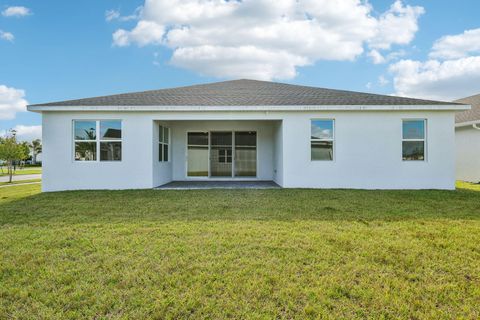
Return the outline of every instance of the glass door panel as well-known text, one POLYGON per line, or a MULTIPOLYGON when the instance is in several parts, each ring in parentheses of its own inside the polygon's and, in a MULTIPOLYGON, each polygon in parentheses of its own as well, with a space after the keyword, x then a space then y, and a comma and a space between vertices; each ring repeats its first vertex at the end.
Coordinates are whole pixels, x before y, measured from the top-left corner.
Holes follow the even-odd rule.
POLYGON ((232 165, 233 161, 232 146, 232 132, 211 132, 211 136, 210 161, 210 177, 232 177, 232 165))
POLYGON ((256 177, 256 166, 257 152, 256 147, 257 143, 256 138, 256 132, 235 132, 235 177, 256 177))
POLYGON ((187 175, 190 177, 208 177, 209 154, 208 137, 208 132, 189 132, 187 136, 187 154, 187 175))

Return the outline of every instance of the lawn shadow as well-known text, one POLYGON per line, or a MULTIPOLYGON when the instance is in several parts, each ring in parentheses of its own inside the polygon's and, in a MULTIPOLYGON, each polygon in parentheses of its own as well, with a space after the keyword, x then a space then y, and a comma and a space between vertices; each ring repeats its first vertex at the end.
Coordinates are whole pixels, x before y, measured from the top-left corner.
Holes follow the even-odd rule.
POLYGON ((0 225, 33 224, 66 223, 135 223, 178 220, 183 221, 235 220, 295 221, 300 220, 350 221, 369 221, 373 220, 392 221, 418 219, 480 219, 480 192, 464 189, 453 191, 429 190, 398 190, 394 191, 378 190, 314 189, 278 189, 274 190, 187 190, 183 191, 135 190, 109 191, 74 191, 41 193, 11 200, 5 199, 0 204, 0 225))

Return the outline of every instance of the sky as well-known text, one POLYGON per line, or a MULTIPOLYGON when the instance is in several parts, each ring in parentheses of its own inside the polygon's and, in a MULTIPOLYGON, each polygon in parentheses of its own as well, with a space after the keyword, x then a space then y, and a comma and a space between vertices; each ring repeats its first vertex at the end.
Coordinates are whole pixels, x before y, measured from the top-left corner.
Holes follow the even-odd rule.
POLYGON ((41 114, 26 112, 26 105, 31 104, 171 87, 241 78, 256 79, 330 88, 449 101, 480 93, 480 0, 437 1, 403 0, 121 0, 84 0, 80 1, 50 0, 0 0, 0 134, 15 128, 21 141, 41 137, 41 114))

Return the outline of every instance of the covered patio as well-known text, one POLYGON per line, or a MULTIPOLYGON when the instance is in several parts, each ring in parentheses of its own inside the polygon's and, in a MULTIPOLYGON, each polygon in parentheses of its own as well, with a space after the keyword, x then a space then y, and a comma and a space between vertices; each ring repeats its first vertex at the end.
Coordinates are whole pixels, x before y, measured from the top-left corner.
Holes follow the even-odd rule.
POLYGON ((280 170, 281 160, 281 148, 279 144, 281 132, 281 121, 269 120, 179 120, 165 119, 154 121, 154 137, 159 137, 154 142, 154 154, 158 161, 154 161, 153 176, 155 185, 161 188, 188 189, 235 188, 254 188, 279 187, 272 181, 277 181, 277 174, 280 170))

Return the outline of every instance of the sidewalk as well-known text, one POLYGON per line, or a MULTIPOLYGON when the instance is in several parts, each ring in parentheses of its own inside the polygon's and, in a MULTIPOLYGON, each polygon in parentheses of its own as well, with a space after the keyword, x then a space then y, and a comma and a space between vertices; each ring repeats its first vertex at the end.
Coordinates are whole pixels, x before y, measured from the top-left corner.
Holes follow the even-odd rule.
MULTIPOLYGON (((15 181, 31 180, 36 179, 41 179, 42 175, 40 174, 28 174, 26 175, 14 175, 12 180, 15 181)), ((9 180, 9 176, 7 175, 5 176, 0 176, 0 182, 8 182, 9 180)))

